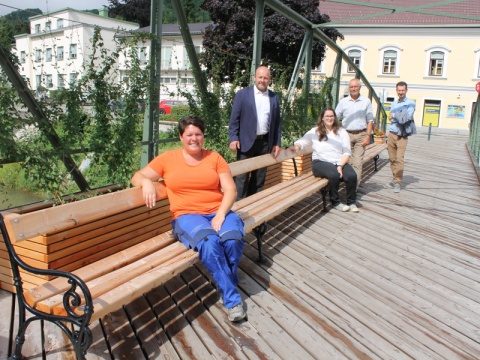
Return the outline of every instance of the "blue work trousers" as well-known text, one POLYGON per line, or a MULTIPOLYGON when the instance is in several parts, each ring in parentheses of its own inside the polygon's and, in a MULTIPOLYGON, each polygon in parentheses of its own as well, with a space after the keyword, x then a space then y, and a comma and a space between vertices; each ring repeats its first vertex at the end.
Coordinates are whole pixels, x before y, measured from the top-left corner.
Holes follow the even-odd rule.
POLYGON ((217 289, 224 302, 225 308, 231 308, 239 304, 242 300, 237 287, 239 280, 237 271, 245 243, 244 238, 243 221, 234 212, 230 211, 227 215, 221 229, 218 233, 211 228, 211 221, 216 214, 200 215, 202 214, 190 214, 181 216, 172 222, 173 228, 180 241, 187 247, 197 249, 200 259, 214 279, 217 285, 217 289), (200 240, 196 234, 200 234, 200 240))

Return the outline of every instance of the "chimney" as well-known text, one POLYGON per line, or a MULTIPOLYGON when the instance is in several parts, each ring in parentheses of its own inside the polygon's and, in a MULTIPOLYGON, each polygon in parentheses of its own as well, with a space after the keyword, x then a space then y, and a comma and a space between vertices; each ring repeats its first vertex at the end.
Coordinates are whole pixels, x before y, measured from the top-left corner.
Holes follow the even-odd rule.
POLYGON ((108 8, 104 6, 100 9, 99 10, 99 15, 102 17, 108 18, 108 8))

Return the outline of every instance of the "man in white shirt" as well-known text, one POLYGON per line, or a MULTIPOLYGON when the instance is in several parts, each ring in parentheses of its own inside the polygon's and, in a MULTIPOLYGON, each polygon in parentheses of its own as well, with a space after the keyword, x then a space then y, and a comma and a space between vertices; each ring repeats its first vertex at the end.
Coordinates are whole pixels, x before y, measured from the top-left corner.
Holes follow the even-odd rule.
MULTIPOLYGON (((270 72, 268 68, 260 65, 255 74, 254 85, 240 90, 236 94, 233 104, 229 127, 229 148, 237 154, 237 161, 265 154, 270 153, 276 158, 279 154, 281 142, 281 120, 278 96, 268 88, 270 80, 270 72)), ((247 197, 262 190, 266 175, 266 167, 252 172, 236 176, 235 181, 237 189, 237 200, 247 197)))
POLYGON ((362 164, 365 148, 370 143, 370 136, 373 130, 373 122, 374 118, 370 99, 360 94, 361 85, 359 79, 352 79, 349 83, 349 87, 350 95, 340 100, 335 110, 337 117, 341 119, 341 123, 349 135, 350 139, 352 154, 349 162, 352 166, 357 174, 357 191, 362 177, 362 164))

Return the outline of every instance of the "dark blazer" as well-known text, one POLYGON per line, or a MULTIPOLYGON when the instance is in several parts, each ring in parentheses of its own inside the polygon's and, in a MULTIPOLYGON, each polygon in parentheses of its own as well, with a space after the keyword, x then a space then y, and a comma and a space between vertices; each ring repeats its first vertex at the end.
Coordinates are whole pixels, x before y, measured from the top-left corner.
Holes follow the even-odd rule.
MULTIPOLYGON (((240 141, 240 152, 246 152, 252 147, 256 137, 257 121, 257 117, 254 94, 254 88, 252 86, 239 90, 235 96, 229 126, 229 143, 236 141, 240 141)), ((279 100, 277 95, 273 91, 268 90, 270 101, 270 122, 268 138, 269 153, 275 145, 281 146, 281 122, 279 100)))

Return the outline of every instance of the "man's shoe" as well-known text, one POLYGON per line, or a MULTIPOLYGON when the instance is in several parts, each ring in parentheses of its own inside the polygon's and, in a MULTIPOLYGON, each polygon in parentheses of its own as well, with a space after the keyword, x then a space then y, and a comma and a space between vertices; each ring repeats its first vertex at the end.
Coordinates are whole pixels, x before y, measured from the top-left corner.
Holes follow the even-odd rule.
POLYGON ((228 313, 228 317, 229 321, 233 322, 237 322, 244 319, 247 315, 244 309, 243 302, 240 303, 232 308, 227 309, 228 313))
POLYGON ((387 186, 392 187, 390 188, 394 188, 396 184, 393 179, 392 181, 387 184, 387 186))
POLYGON ((396 184, 395 185, 393 191, 395 193, 399 193, 400 191, 400 185, 396 184))
POLYGON ((337 211, 345 212, 350 210, 350 207, 349 206, 342 203, 339 204, 335 206, 334 205, 334 209, 339 210, 337 211))
POLYGON ((358 207, 354 204, 350 204, 352 205, 349 205, 349 209, 351 212, 358 213, 359 211, 358 207))

